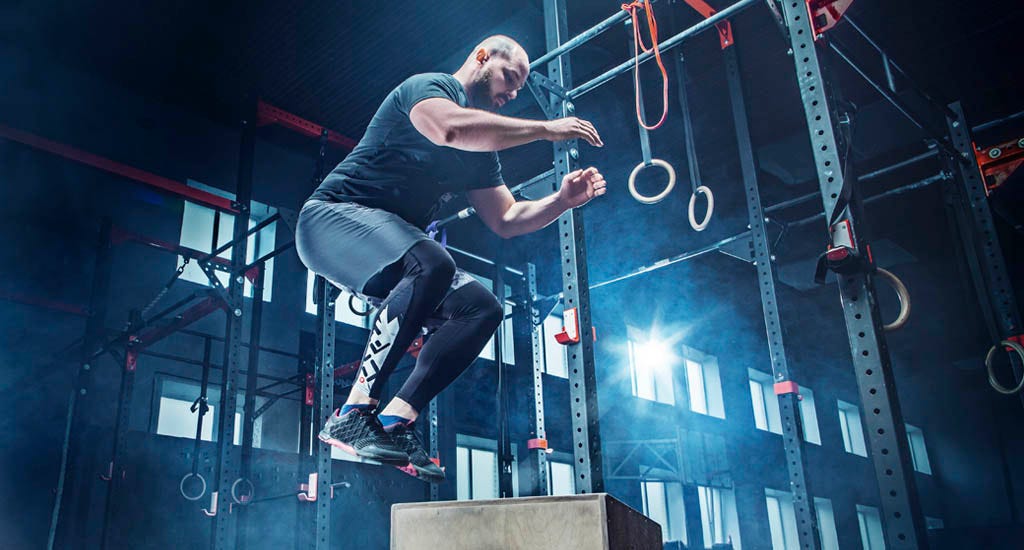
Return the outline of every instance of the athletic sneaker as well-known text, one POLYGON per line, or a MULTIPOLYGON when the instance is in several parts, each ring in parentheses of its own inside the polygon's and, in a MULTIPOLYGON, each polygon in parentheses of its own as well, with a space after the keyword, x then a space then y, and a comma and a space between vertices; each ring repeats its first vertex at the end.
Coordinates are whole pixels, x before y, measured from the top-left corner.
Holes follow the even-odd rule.
POLYGON ((399 423, 390 433, 395 442, 399 444, 409 457, 408 463, 399 469, 408 474, 430 483, 442 483, 445 479, 445 474, 443 469, 429 457, 414 428, 399 423))
POLYGON ((403 466, 409 463, 410 457, 404 450, 404 445, 385 432, 378 418, 367 410, 355 409, 342 416, 339 408, 329 418, 318 436, 321 441, 354 455, 394 465, 403 466))

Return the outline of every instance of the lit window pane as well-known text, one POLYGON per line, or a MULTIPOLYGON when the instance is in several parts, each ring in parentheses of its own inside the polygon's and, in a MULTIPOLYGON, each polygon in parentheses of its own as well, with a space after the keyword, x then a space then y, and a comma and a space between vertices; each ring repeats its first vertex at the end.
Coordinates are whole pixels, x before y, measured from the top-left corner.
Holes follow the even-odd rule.
MULTIPOLYGON (((196 428, 198 412, 194 413, 190 410, 192 403, 187 401, 165 397, 161 397, 159 404, 159 413, 157 425, 157 434, 177 437, 194 438, 196 428)), ((203 418, 202 427, 202 441, 213 441, 213 431, 215 415, 215 407, 211 404, 203 418)))
POLYGON ((762 430, 768 431, 768 423, 765 405, 765 401, 761 383, 752 379, 750 379, 749 384, 756 428, 762 430))
POLYGON ((469 449, 462 447, 457 447, 457 500, 466 500, 470 499, 470 485, 472 481, 469 477, 470 466, 469 449))
POLYGON ((575 494, 575 489, 572 465, 553 461, 548 461, 549 469, 549 495, 570 495, 575 494))
POLYGON ((496 453, 478 449, 471 449, 472 471, 472 499, 476 500, 497 498, 497 470, 496 453))
POLYGON ((545 319, 543 325, 543 344, 545 352, 545 372, 552 375, 567 378, 568 374, 566 360, 566 348, 555 340, 555 335, 561 332, 562 328, 562 320, 560 316, 552 314, 545 319))
POLYGON ((691 410, 703 414, 708 414, 706 395, 705 390, 703 373, 700 364, 694 361, 688 359, 685 361, 691 410))

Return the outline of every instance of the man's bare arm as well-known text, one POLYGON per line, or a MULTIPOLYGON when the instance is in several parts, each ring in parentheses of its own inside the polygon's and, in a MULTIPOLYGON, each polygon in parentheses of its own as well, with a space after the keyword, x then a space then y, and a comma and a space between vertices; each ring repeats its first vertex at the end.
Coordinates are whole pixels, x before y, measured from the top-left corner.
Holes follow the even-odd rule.
POLYGON ((434 144, 467 151, 482 152, 499 151, 541 139, 556 141, 580 138, 595 146, 603 145, 596 130, 589 122, 573 117, 548 121, 521 119, 499 115, 482 110, 462 107, 445 98, 429 98, 417 103, 410 112, 410 119, 414 127, 434 144))
POLYGON ((592 167, 585 170, 577 170, 565 176, 561 187, 558 191, 540 199, 517 202, 506 186, 467 191, 467 197, 481 219, 494 233, 506 239, 530 233, 546 227, 568 209, 582 206, 594 198, 606 194, 606 182, 596 168, 592 167))

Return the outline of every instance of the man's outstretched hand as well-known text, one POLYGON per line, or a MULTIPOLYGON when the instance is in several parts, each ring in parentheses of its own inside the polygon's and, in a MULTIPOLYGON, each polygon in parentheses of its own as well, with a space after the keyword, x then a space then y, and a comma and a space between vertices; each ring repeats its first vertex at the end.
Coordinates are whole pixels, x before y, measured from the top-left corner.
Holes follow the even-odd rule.
POLYGON ((606 194, 606 183, 603 177, 595 167, 588 168, 574 171, 568 174, 563 178, 561 187, 558 192, 560 201, 565 205, 567 209, 583 206, 595 197, 606 194))
POLYGON ((571 116, 563 118, 552 120, 545 123, 549 141, 562 141, 574 139, 582 139, 586 141, 591 145, 595 147, 603 147, 603 143, 596 129, 592 123, 586 120, 571 116))

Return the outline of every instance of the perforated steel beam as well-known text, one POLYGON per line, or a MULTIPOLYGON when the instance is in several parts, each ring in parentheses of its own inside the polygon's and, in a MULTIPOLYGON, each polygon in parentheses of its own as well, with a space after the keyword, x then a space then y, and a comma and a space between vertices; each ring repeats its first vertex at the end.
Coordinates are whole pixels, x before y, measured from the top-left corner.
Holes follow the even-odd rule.
MULTIPOLYGON (((332 413, 334 393, 335 334, 336 330, 335 313, 338 290, 323 278, 318 276, 316 286, 317 318, 317 353, 315 363, 314 386, 316 390, 313 411, 313 428, 314 432, 332 413)), ((330 526, 332 470, 331 447, 313 436, 313 463, 317 474, 316 500, 311 542, 308 547, 315 550, 330 550, 330 526)))
MULTIPOLYGON (((966 250, 975 252, 966 259, 971 263, 973 281, 994 345, 1005 339, 1022 334, 1021 316, 1016 303, 1015 292, 1007 268, 989 204, 987 195, 974 152, 971 135, 959 102, 949 105, 956 118, 947 119, 947 126, 953 145, 961 159, 952 159, 948 164, 955 172, 956 182, 949 185, 947 190, 954 196, 953 207, 957 210, 956 219, 966 250)), ((1011 363, 1018 381, 1024 373, 1020 362, 1011 357, 1011 363)), ((1024 394, 1019 397, 1024 404, 1024 394)))
MULTIPOLYGON (((579 324, 579 342, 568 346, 567 350, 573 435, 573 445, 576 493, 604 492, 597 390, 586 257, 586 243, 582 211, 568 210, 557 221, 561 254, 560 267, 562 275, 564 304, 567 309, 577 308, 579 324)), ((565 0, 545 0, 544 5, 547 48, 551 51, 559 47, 568 35, 565 0)), ((554 185, 557 186, 564 176, 578 167, 577 140, 554 143, 554 185)), ((547 67, 547 77, 563 88, 571 87, 572 74, 568 56, 563 55, 552 60, 547 67)), ((551 97, 558 117, 572 116, 574 108, 571 102, 551 97)))
MULTIPOLYGON (((878 481, 883 526, 888 549, 909 549, 928 548, 927 536, 910 458, 909 449, 873 281, 872 274, 858 273, 838 276, 841 301, 867 430, 872 461, 878 481)), ((803 1, 787 0, 781 4, 808 129, 825 213, 830 227, 839 222, 848 222, 853 248, 858 254, 866 255, 865 243, 858 238, 854 214, 859 211, 856 189, 843 172, 844 160, 841 156, 845 144, 838 127, 842 120, 822 59, 829 50, 824 38, 817 40, 809 19, 807 6, 803 1)))
MULTIPOLYGON (((217 550, 236 549, 237 531, 237 516, 232 514, 233 506, 231 490, 239 474, 239 449, 234 445, 237 384, 242 360, 242 314, 244 279, 240 274, 230 276, 226 301, 228 305, 226 309, 224 356, 221 383, 221 395, 220 410, 217 416, 217 465, 216 476, 213 486, 219 496, 215 515, 212 519, 212 549, 217 550)), ((245 264, 249 218, 249 206, 251 202, 254 159, 254 137, 252 121, 243 119, 242 125, 238 175, 235 195, 240 213, 235 216, 231 252, 231 271, 236 274, 245 264)), ((210 275, 210 269, 215 265, 204 261, 202 268, 210 275)), ((210 278, 216 289, 221 290, 215 276, 210 278)))
MULTIPOLYGON (((781 319, 779 314, 776 293, 777 275, 758 186, 756 162, 751 140, 736 48, 729 46, 723 51, 736 135, 754 254, 753 266, 757 269, 758 284, 767 335, 767 340, 774 383, 781 384, 793 381, 786 357, 781 319)), ((807 481, 802 420, 799 407, 798 393, 788 392, 778 395, 783 430, 782 437, 798 529, 798 538, 801 550, 818 550, 820 546, 816 516, 807 481)))

